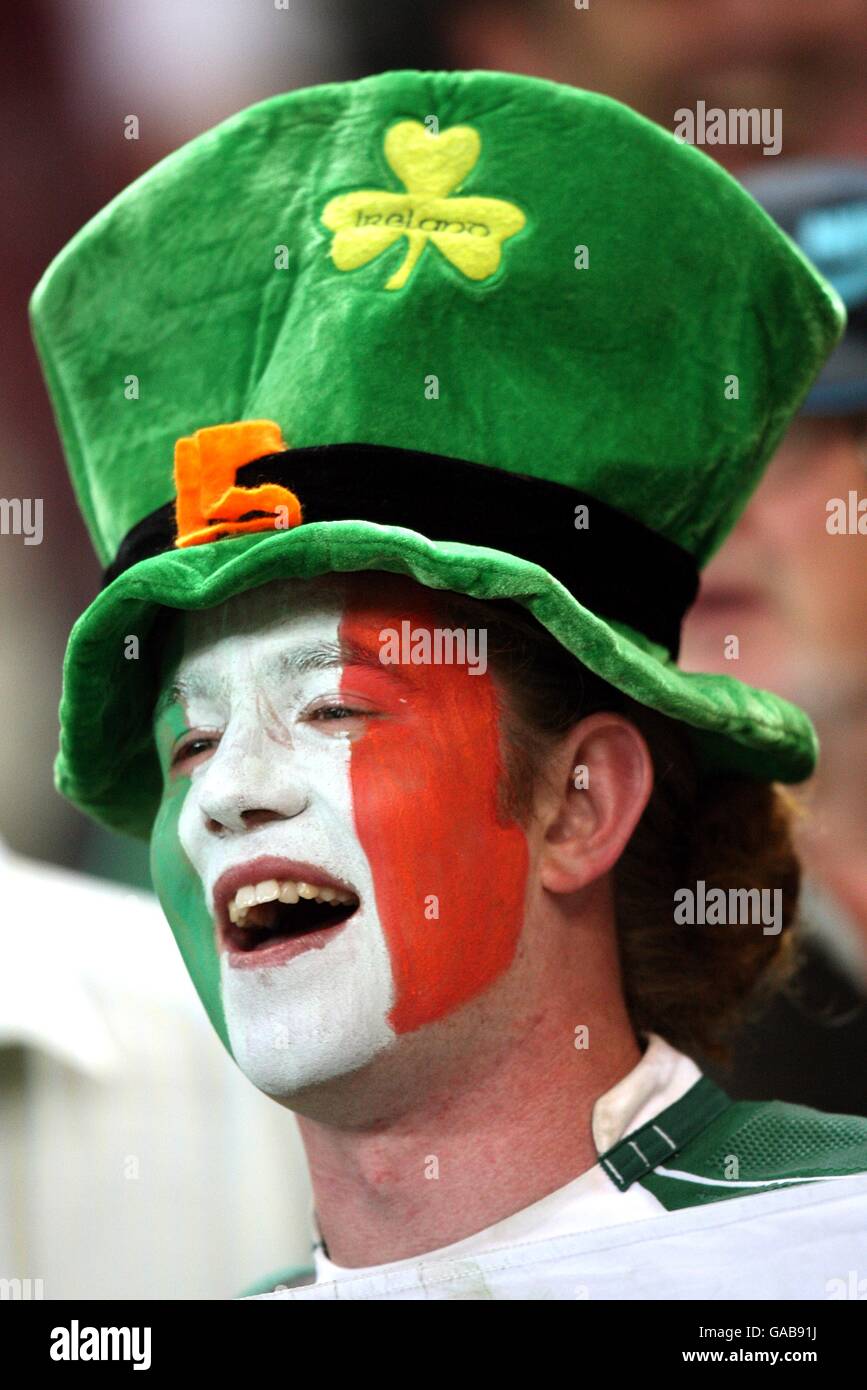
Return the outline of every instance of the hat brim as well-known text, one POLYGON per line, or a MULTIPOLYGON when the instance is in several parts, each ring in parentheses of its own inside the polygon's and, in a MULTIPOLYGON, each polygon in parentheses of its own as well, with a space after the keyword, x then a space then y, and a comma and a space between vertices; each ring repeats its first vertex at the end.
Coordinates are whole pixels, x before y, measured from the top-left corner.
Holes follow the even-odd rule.
POLYGON ((798 782, 812 774, 817 756, 817 738, 807 715, 781 698, 726 676, 682 672, 664 650, 628 627, 607 621, 587 609, 539 565, 495 549, 430 539, 412 530, 357 520, 307 523, 291 530, 259 533, 167 552, 138 563, 103 590, 73 626, 66 655, 60 715, 61 743, 54 770, 57 789, 87 814, 113 829, 147 839, 161 797, 161 777, 151 726, 158 660, 148 657, 148 637, 162 608, 189 611, 211 608, 240 593, 279 578, 311 579, 327 573, 381 570, 404 574, 432 589, 448 589, 479 599, 516 601, 596 675, 639 702, 689 726, 704 769, 735 773, 764 781, 798 782), (130 658, 128 637, 138 637, 138 656, 130 658))

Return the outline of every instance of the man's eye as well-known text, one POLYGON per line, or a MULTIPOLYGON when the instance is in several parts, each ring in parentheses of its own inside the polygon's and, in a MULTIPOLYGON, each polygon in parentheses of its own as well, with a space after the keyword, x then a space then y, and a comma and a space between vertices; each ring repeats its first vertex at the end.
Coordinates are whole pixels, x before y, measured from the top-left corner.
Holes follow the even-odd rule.
POLYGON ((310 713, 309 717, 314 720, 337 720, 356 717, 362 717, 371 715, 373 711, 360 709, 344 705, 331 705, 318 708, 310 713))
POLYGON ((197 756, 213 747, 217 742, 216 738, 196 737, 182 744, 174 753, 171 760, 172 767, 197 756))
POLYGON ((379 709, 362 705, 351 704, 336 697, 326 699, 320 697, 320 702, 311 704, 300 717, 303 722, 318 725, 323 733, 330 731, 335 735, 355 737, 361 734, 367 727, 370 720, 375 719, 382 713, 379 709))

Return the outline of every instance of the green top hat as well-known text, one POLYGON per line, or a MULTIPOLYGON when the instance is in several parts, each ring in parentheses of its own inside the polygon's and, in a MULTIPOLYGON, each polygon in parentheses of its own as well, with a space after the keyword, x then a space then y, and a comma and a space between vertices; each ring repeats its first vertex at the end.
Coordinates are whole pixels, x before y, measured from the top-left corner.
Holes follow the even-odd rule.
POLYGON ((274 578, 370 569, 400 571, 431 587, 518 601, 603 680, 693 728, 705 766, 795 782, 813 770, 816 736, 801 710, 728 677, 681 673, 676 664, 678 624, 696 589, 696 571, 732 528, 781 436, 844 327, 841 301, 750 197, 706 156, 609 98, 536 79, 492 72, 399 72, 277 96, 237 115, 160 162, 85 226, 49 267, 32 297, 33 328, 79 501, 108 582, 72 630, 65 665, 57 787, 105 824, 146 836, 159 799, 160 775, 149 729, 155 667, 147 639, 159 608, 203 609, 274 578), (139 660, 128 659, 130 634, 139 636, 139 660))

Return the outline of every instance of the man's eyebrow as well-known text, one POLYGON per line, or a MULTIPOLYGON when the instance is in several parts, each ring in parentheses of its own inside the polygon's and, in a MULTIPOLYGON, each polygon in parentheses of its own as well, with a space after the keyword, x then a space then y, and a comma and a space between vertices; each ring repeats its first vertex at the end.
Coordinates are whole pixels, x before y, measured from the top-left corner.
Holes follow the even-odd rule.
POLYGON ((178 677, 160 693, 154 707, 154 718, 158 719, 166 710, 176 703, 183 702, 192 698, 207 698, 219 692, 220 687, 226 683, 220 680, 215 691, 214 683, 193 674, 188 677, 178 677))
POLYGON ((408 684, 413 684, 410 677, 393 664, 381 662, 378 652, 353 639, 341 638, 335 641, 316 641, 279 654, 273 663, 278 675, 304 674, 314 671, 331 669, 342 666, 360 666, 376 669, 408 684))
POLYGON ((176 681, 161 691, 156 700, 152 717, 157 720, 172 706, 183 698, 182 683, 176 681))
MULTIPOLYGON (((361 666, 378 670, 407 685, 414 685, 412 678, 398 666, 380 661, 379 654, 354 639, 342 638, 336 641, 319 640, 276 654, 268 664, 269 671, 279 677, 347 666, 361 666)), ((154 707, 154 718, 158 719, 172 705, 195 697, 206 698, 219 693, 208 679, 193 674, 188 677, 175 679, 159 696, 154 707)))

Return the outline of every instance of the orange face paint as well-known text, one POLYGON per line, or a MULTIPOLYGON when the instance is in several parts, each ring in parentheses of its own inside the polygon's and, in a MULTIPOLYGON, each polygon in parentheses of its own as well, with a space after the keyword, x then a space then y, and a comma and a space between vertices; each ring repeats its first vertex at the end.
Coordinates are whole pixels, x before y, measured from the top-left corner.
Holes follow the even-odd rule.
MULTIPOLYGON (((516 823, 502 824, 497 811, 497 790, 502 771, 498 739, 500 708, 491 673, 471 674, 467 665, 429 665, 398 668, 412 677, 415 686, 392 717, 373 721, 352 747, 350 769, 355 828, 372 870, 378 913, 391 955, 396 999, 389 1020, 398 1035, 446 1015, 481 992, 505 970, 513 958, 523 922, 528 853, 525 833, 516 823)), ((411 608, 399 611, 387 578, 376 588, 367 590, 362 611, 350 605, 340 624, 340 636, 374 651, 381 650, 381 632, 409 619, 414 630, 437 627, 436 604, 414 593, 411 608)), ((375 699, 383 684, 377 673, 354 667, 343 674, 341 690, 350 705, 352 691, 375 699)))

